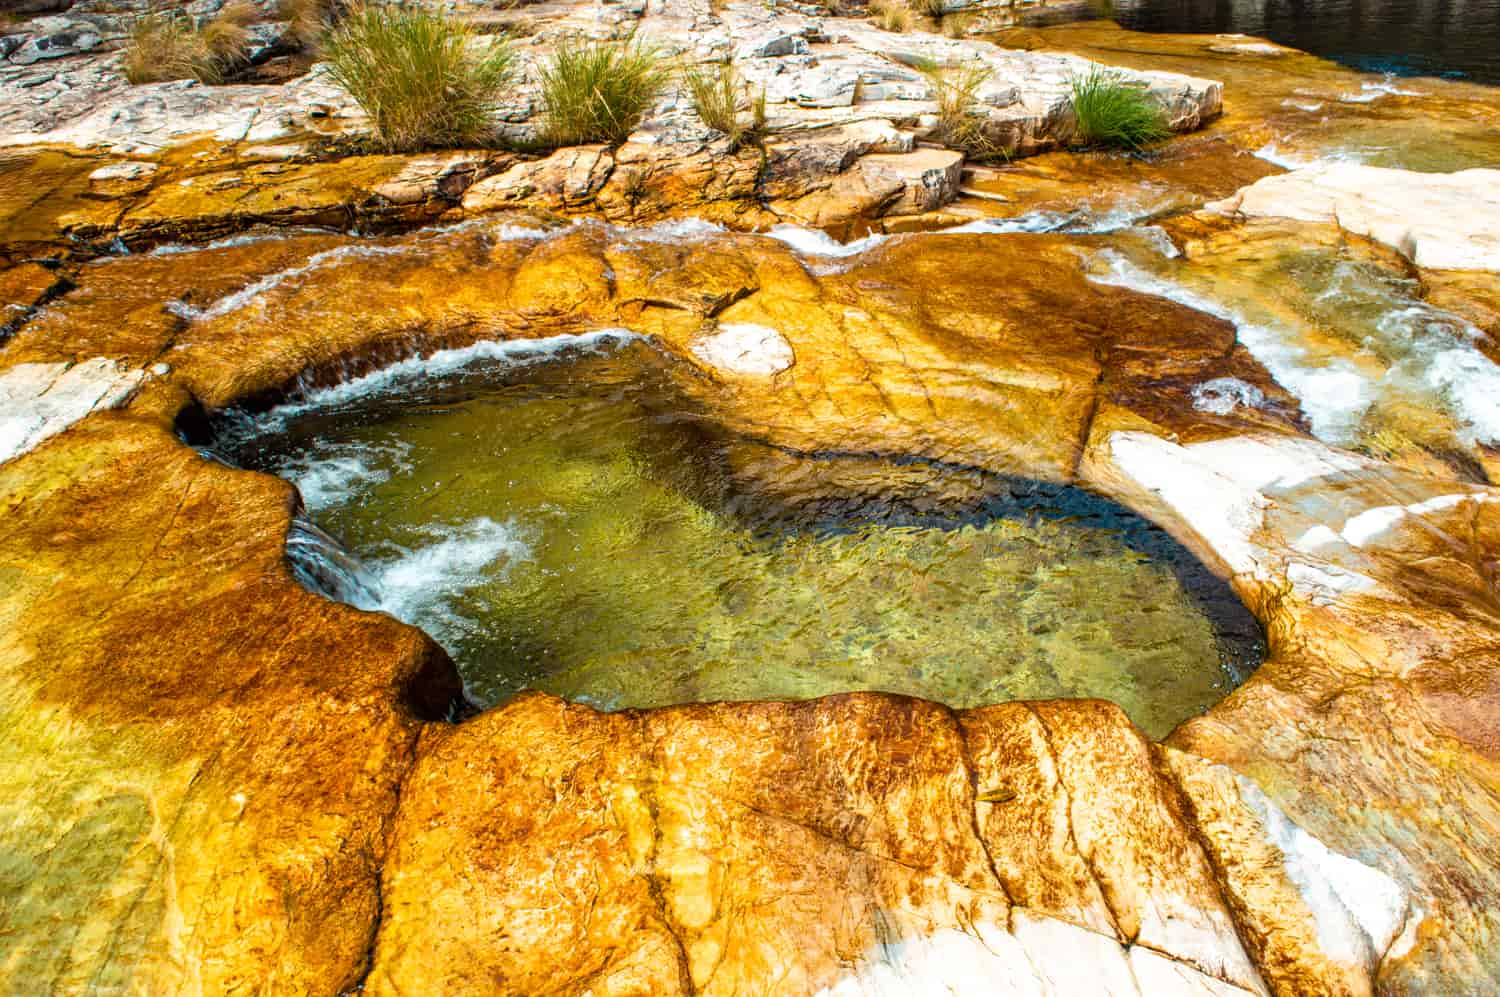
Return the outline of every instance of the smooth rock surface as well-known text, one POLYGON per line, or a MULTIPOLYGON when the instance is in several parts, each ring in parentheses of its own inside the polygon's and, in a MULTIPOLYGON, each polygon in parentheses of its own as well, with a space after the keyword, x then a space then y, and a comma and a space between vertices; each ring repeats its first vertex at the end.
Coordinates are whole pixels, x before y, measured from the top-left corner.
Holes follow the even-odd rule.
POLYGON ((99 357, 77 363, 50 363, 20 364, 0 371, 0 463, 20 456, 93 412, 116 408, 125 403, 140 386, 147 375, 145 371, 128 369, 107 358, 99 357))
POLYGON ((1500 169, 1470 169, 1448 174, 1434 174, 1345 163, 1334 163, 1297 169, 1289 173, 1263 178, 1224 200, 1206 205, 1206 210, 1249 217, 1277 217, 1316 222, 1333 222, 1348 232, 1371 238, 1397 250, 1418 266, 1439 269, 1500 271, 1500 237, 1494 222, 1500 215, 1500 169))

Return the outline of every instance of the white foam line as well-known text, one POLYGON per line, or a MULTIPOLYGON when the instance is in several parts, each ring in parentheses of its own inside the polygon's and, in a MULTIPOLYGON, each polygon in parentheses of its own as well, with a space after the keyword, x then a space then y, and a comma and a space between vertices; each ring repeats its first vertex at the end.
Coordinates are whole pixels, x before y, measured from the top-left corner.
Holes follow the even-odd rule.
POLYGON ((764 234, 788 245, 804 256, 835 258, 845 258, 858 255, 888 240, 890 236, 877 233, 846 243, 841 243, 822 231, 789 224, 778 224, 764 234))
POLYGON ((1328 442, 1345 442, 1353 437, 1360 418, 1374 399, 1373 386, 1352 364, 1338 359, 1318 368, 1306 364, 1307 350, 1291 341, 1283 331, 1250 323, 1232 309, 1140 268, 1115 251, 1106 250, 1097 257, 1109 268, 1104 273, 1090 272, 1089 279, 1100 284, 1127 288, 1167 299, 1235 324, 1238 341, 1286 388, 1298 398, 1316 436, 1328 442))
POLYGON ((414 247, 407 245, 347 245, 315 253, 302 264, 269 274, 219 299, 201 310, 178 300, 168 305, 169 310, 192 322, 220 316, 244 307, 263 294, 288 281, 306 274, 329 263, 351 258, 383 256, 411 252, 414 247))
POLYGON ((310 392, 304 397, 275 407, 257 419, 284 419, 306 411, 341 405, 392 389, 408 379, 429 378, 455 372, 480 361, 496 361, 509 365, 520 365, 548 360, 567 350, 601 350, 632 341, 643 341, 648 338, 625 328, 608 328, 580 334, 561 334, 549 337, 483 341, 464 347, 446 349, 405 359, 353 379, 310 392))

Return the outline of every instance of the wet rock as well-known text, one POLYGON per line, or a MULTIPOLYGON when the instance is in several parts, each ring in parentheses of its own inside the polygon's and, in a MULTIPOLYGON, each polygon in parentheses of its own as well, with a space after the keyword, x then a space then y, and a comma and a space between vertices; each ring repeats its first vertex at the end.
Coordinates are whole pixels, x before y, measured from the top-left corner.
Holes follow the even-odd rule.
POLYGON ((7 511, 0 551, 0 619, 4 625, 0 810, 0 975, 15 992, 83 992, 93 988, 226 993, 251 982, 275 989, 335 993, 357 984, 379 906, 377 872, 385 853, 385 825, 416 739, 415 702, 428 714, 454 692, 451 667, 428 640, 394 621, 333 604, 298 587, 284 563, 283 544, 294 499, 287 484, 206 461, 176 438, 167 422, 147 414, 144 396, 129 413, 96 414, 0 468, 0 507, 7 511))
MULTIPOLYGON (((633 230, 498 216, 447 230, 360 239, 320 233, 102 260, 69 269, 79 286, 35 311, 0 355, 4 378, 37 385, 35 364, 133 372, 164 362, 123 410, 95 411, 0 467, 0 673, 0 829, 0 977, 16 992, 101 986, 339 992, 363 981, 367 991, 671 993, 968 990, 1011 979, 1035 992, 1360 994, 1490 988, 1497 963, 1495 735, 1497 489, 1428 469, 1420 474, 1310 440, 1294 400, 1246 352, 1231 321, 1089 278, 1079 257, 1098 237, 953 235, 870 242, 857 257, 812 233, 780 233, 803 247, 696 223, 633 230), (441 653, 412 629, 312 597, 289 578, 282 551, 294 498, 288 485, 204 461, 171 433, 171 418, 193 398, 212 408, 483 337, 530 337, 626 326, 685 359, 682 390, 701 418, 784 449, 909 457, 1090 486, 1150 515, 1224 573, 1269 630, 1273 657, 1228 699, 1155 746, 1111 706, 1086 702, 1010 704, 963 712, 883 694, 605 714, 530 695, 457 727, 424 725, 457 689, 441 653)), ((230 219, 237 200, 272 222, 314 217, 340 203, 395 204, 414 183, 441 201, 447 158, 348 160, 339 197, 291 196, 341 164, 269 163, 248 190, 214 170, 179 191, 209 209, 179 210, 159 183, 134 217, 230 219)), ((586 200, 626 212, 625 168, 649 179, 673 161, 645 130, 619 151, 577 150, 545 167, 549 196, 569 212, 586 200)), ((1199 216, 1172 226, 1190 261, 1226 243, 1245 255, 1254 231, 1199 216)), ((701 155, 689 179, 741 184, 743 169, 701 155)), ((866 176, 867 149, 832 176, 866 176)), ((92 162, 68 166, 69 183, 87 184, 92 162)), ((20 302, 39 275, 16 267, 20 302)), ((840 163, 844 139, 818 153, 840 163)))
POLYGON ((888 179, 900 184, 901 196, 885 208, 885 214, 896 215, 916 214, 932 210, 954 199, 957 195, 961 180, 963 154, 953 150, 923 149, 909 153, 875 154, 863 157, 856 167, 871 178, 872 186, 888 179))
POLYGON ((1249 217, 1277 217, 1316 222, 1334 222, 1347 231, 1374 239, 1399 251, 1418 266, 1440 269, 1500 270, 1500 233, 1496 233, 1494 219, 1500 216, 1500 170, 1474 169, 1448 174, 1421 173, 1345 163, 1331 163, 1262 179, 1225 200, 1206 205, 1206 210, 1249 217))
POLYGON ((106 197, 122 197, 141 192, 151 185, 153 175, 159 170, 157 163, 125 160, 110 163, 91 172, 88 177, 91 191, 106 197))
MULTIPOLYGON (((1497 658, 1493 577, 1474 565, 1491 558, 1500 508, 1495 489, 1401 471, 1305 439, 1240 437, 1180 446, 1143 434, 1115 433, 1091 473, 1117 491, 1135 487, 1206 554, 1223 562, 1248 604, 1258 608, 1278 650, 1249 683, 1207 717, 1187 723, 1170 739, 1174 745, 1235 768, 1329 848, 1382 870, 1396 885, 1348 883, 1329 894, 1306 881, 1305 869, 1318 866, 1337 874, 1337 864, 1290 834, 1277 843, 1318 925, 1319 947, 1344 975, 1378 988, 1441 989, 1440 979, 1491 980, 1498 972, 1491 951, 1473 941, 1490 931, 1494 915, 1481 897, 1498 874, 1488 833, 1466 819, 1461 830, 1441 816, 1452 806, 1485 808, 1482 770, 1495 758, 1495 738, 1475 709, 1493 695, 1474 670, 1497 658)), ((1276 822, 1264 812, 1257 818, 1270 829, 1276 822)))

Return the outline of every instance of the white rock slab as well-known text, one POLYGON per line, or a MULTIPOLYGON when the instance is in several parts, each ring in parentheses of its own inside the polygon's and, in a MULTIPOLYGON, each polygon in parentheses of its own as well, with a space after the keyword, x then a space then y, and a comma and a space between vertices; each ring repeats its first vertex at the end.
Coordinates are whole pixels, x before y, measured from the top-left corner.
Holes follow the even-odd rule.
POLYGON ((749 323, 727 323, 719 326, 716 332, 693 342, 691 346, 693 354, 701 360, 721 370, 736 374, 758 376, 771 376, 790 368, 795 360, 791 345, 781 333, 768 327, 749 323))
POLYGON ((1344 163, 1330 163, 1300 168, 1285 174, 1265 177, 1221 201, 1211 203, 1205 208, 1216 213, 1334 223, 1343 229, 1390 246, 1420 266, 1441 269, 1472 269, 1500 271, 1500 169, 1470 169, 1448 174, 1428 173, 1344 163))
POLYGON ((0 462, 5 462, 23 454, 95 411, 119 407, 131 398, 149 374, 143 370, 126 368, 110 358, 99 357, 76 363, 32 363, 20 364, 0 372, 0 462))

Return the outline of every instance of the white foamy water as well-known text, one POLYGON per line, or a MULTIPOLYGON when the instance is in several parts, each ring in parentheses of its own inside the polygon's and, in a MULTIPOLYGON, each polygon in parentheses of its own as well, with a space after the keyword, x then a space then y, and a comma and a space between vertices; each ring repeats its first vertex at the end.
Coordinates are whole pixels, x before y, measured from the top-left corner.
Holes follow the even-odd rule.
POLYGON ((1238 408, 1259 408, 1265 403, 1265 396, 1257 387, 1237 378, 1224 377, 1213 379, 1196 386, 1192 393, 1194 408, 1216 415, 1228 415, 1238 408))
POLYGON ((886 235, 875 233, 847 243, 841 243, 823 231, 790 224, 778 224, 764 234, 786 244, 805 256, 844 258, 858 255, 891 238, 886 235))
POLYGON ((1440 396, 1461 424, 1460 436, 1467 442, 1500 444, 1500 368, 1472 344, 1479 331, 1456 316, 1422 305, 1413 305, 1388 312, 1378 323, 1380 331, 1388 337, 1399 337, 1410 345, 1411 353, 1392 366, 1389 376, 1396 384, 1413 385, 1440 396))
POLYGON ((301 226, 258 232, 249 232, 200 244, 184 243, 166 243, 154 247, 146 254, 152 256, 176 255, 245 246, 270 241, 282 241, 300 235, 327 234, 327 230, 301 226))
POLYGON ((1370 103, 1387 96, 1422 96, 1421 91, 1400 88, 1396 85, 1394 75, 1387 74, 1384 79, 1378 82, 1363 82, 1359 91, 1339 95, 1338 100, 1344 103, 1370 103))
POLYGON ((292 456, 276 467, 276 473, 296 486, 303 499, 304 507, 310 514, 342 504, 391 479, 394 475, 411 471, 410 445, 400 440, 391 440, 381 444, 366 443, 337 445, 319 444, 313 451, 292 456))
POLYGON ((513 521, 498 522, 485 516, 454 526, 432 526, 427 529, 432 542, 400 550, 378 560, 366 561, 364 567, 374 581, 377 604, 359 607, 383 611, 407 623, 421 627, 449 648, 476 625, 454 606, 454 602, 476 587, 504 579, 514 564, 531 559, 532 553, 523 529, 513 521))
POLYGON ((305 275, 319 268, 350 259, 395 255, 411 251, 412 247, 407 245, 380 245, 359 244, 338 247, 313 254, 304 263, 266 275, 202 308, 198 308, 181 301, 172 302, 166 307, 175 314, 190 321, 199 321, 220 316, 244 308, 261 296, 282 284, 305 275))
POLYGON ((1252 323, 1228 307, 1141 268, 1114 251, 1105 250, 1096 258, 1105 268, 1090 270, 1089 279, 1097 283, 1126 288, 1161 297, 1233 323, 1237 330, 1237 338, 1282 386, 1298 398, 1316 436, 1328 442, 1352 441, 1362 415, 1375 399, 1375 388, 1350 362, 1337 358, 1313 358, 1306 348, 1296 342, 1293 331, 1252 323))
POLYGON ((1159 209, 1136 204, 1122 204, 1100 211, 1088 205, 1066 212, 1039 210, 1008 218, 992 218, 982 219, 944 230, 937 234, 961 234, 970 233, 993 234, 1034 233, 1105 234, 1129 228, 1155 213, 1159 209))
POLYGON ((625 328, 608 328, 580 334, 562 334, 549 337, 482 341, 468 346, 441 350, 428 354, 414 356, 329 387, 313 390, 253 418, 254 432, 264 432, 301 414, 316 409, 337 407, 446 375, 486 362, 507 366, 521 366, 550 360, 567 351, 604 351, 632 341, 643 341, 648 338, 625 328))
MULTIPOLYGON (((321 268, 339 265, 347 260, 422 253, 434 242, 464 230, 480 230, 500 241, 542 239, 552 233, 548 230, 500 223, 488 218, 478 218, 418 231, 402 241, 382 244, 352 243, 314 253, 301 263, 266 275, 202 308, 198 308, 181 301, 168 303, 168 309, 184 319, 195 321, 216 317, 243 309, 268 292, 321 268)), ((251 233, 196 247, 179 245, 159 247, 152 253, 170 254, 246 245, 283 236, 251 233)))
MULTIPOLYGON (((1478 348, 1483 333, 1461 317, 1413 299, 1365 269, 1346 262, 1335 267, 1329 285, 1313 299, 1330 311, 1371 315, 1363 350, 1389 364, 1381 376, 1373 378, 1343 357, 1316 355, 1297 341, 1298 330, 1251 322, 1232 308, 1139 267, 1117 253, 1108 250, 1097 257, 1105 269, 1090 272, 1090 280, 1161 296, 1234 323, 1241 343, 1268 369, 1280 384, 1297 396, 1316 436, 1329 443, 1352 443, 1364 413, 1387 392, 1423 397, 1453 417, 1462 443, 1500 443, 1500 368, 1478 348)), ((1215 390, 1201 398, 1195 390, 1195 406, 1224 414, 1238 404, 1256 404, 1237 391, 1215 390)))

